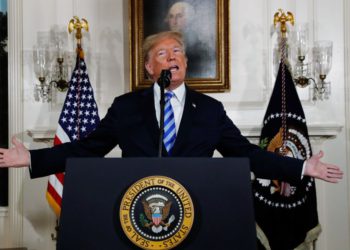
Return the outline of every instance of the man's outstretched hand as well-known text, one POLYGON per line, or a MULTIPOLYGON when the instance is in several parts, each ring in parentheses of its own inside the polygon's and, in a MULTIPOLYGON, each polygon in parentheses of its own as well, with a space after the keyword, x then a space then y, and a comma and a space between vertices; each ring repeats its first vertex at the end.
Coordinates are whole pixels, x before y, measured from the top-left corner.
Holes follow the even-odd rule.
POLYGON ((12 137, 12 141, 13 147, 9 148, 10 149, 0 148, 0 167, 25 167, 29 165, 30 163, 30 154, 27 148, 20 142, 14 137, 12 137))
POLYGON ((329 182, 333 183, 337 183, 339 180, 343 178, 343 173, 338 166, 326 163, 321 162, 321 160, 319 160, 323 157, 324 153, 321 150, 318 154, 314 155, 307 160, 305 168, 304 175, 309 176, 329 182))

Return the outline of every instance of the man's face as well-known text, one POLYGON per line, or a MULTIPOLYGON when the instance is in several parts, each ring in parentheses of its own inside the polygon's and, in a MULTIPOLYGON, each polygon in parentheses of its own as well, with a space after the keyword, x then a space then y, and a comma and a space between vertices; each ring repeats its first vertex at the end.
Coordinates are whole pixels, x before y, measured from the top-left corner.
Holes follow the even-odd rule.
POLYGON ((186 21, 185 10, 183 6, 175 5, 169 10, 168 17, 168 21, 169 29, 172 31, 176 31, 180 32, 183 31, 186 25, 186 21))
POLYGON ((145 64, 145 68, 151 77, 153 81, 157 81, 163 69, 169 69, 172 74, 171 81, 169 89, 174 89, 183 83, 185 78, 187 66, 187 59, 184 51, 180 44, 176 40, 172 38, 165 38, 156 43, 155 45, 149 52, 148 56, 148 60, 145 64))

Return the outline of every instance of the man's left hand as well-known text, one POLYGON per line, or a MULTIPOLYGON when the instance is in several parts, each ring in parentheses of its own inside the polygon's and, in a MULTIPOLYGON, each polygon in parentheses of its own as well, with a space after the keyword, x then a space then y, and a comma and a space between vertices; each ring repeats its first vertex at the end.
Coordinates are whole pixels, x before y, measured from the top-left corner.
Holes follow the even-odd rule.
POLYGON ((312 177, 333 183, 337 183, 339 180, 343 178, 343 173, 338 166, 332 164, 324 163, 319 160, 323 157, 324 153, 321 150, 318 154, 314 155, 306 161, 305 172, 304 170, 304 175, 312 177))

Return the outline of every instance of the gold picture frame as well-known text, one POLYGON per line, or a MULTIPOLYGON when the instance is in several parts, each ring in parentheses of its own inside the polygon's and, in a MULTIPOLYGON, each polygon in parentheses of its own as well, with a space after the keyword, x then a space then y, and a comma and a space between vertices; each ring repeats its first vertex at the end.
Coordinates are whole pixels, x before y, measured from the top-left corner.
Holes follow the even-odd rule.
POLYGON ((187 74, 185 82, 192 88, 202 92, 224 92, 230 90, 230 62, 229 57, 230 53, 229 42, 229 1, 223 0, 188 0, 184 1, 174 0, 129 0, 130 56, 130 70, 131 90, 135 90, 145 88, 151 86, 152 81, 148 79, 145 73, 144 64, 142 53, 142 45, 144 38, 150 35, 161 31, 179 29, 174 22, 178 22, 181 17, 185 14, 191 18, 186 19, 187 23, 185 31, 181 30, 184 36, 186 44, 186 52, 188 59, 188 63, 187 74), (184 12, 184 6, 188 9, 184 12), (179 14, 179 8, 183 13, 179 14), (192 27, 189 32, 188 27, 192 27))

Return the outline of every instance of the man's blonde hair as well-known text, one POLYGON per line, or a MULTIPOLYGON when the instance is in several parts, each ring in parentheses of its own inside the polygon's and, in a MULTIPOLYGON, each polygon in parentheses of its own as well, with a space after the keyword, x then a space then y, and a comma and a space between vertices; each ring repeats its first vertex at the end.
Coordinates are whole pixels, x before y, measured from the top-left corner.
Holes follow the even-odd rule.
POLYGON ((175 40, 180 44, 185 54, 185 45, 182 34, 180 32, 172 31, 164 31, 166 32, 162 32, 155 34, 151 35, 145 38, 144 42, 143 43, 143 56, 144 62, 147 62, 149 59, 149 53, 152 48, 162 40, 168 38, 170 38, 175 40))

